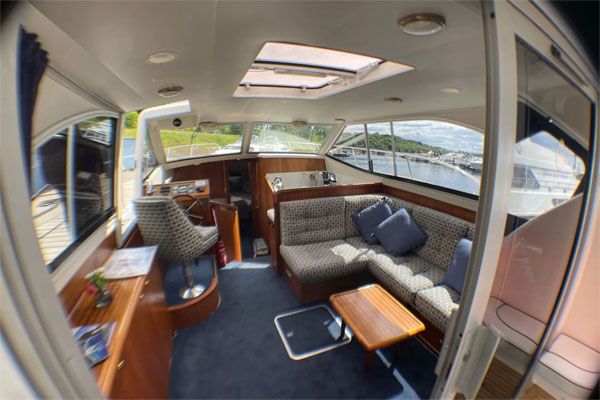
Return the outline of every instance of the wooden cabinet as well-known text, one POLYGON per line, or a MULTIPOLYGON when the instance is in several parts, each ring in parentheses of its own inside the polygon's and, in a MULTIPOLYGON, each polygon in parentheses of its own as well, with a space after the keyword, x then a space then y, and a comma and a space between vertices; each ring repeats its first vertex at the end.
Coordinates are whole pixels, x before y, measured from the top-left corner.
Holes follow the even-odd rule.
POLYGON ((164 295, 160 270, 155 260, 148 275, 111 282, 109 286, 113 294, 113 301, 109 306, 99 309, 95 308, 92 296, 82 295, 68 317, 73 326, 118 321, 109 350, 111 357, 91 369, 97 378, 99 388, 105 396, 112 398, 168 398, 169 369, 171 350, 171 339, 173 330, 164 295))
POLYGON ((169 370, 169 365, 171 353, 171 342, 172 332, 171 323, 162 291, 162 284, 158 268, 153 268, 145 280, 142 291, 137 300, 137 304, 119 361, 110 393, 110 397, 114 399, 127 398, 168 398, 169 370))

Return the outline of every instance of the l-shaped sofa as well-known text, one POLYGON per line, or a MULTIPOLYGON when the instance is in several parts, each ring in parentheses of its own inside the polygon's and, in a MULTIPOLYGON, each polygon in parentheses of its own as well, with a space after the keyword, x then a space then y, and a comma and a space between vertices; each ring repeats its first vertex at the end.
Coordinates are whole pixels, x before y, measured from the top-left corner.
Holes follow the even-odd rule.
POLYGON ((435 210, 384 194, 366 194, 340 197, 331 197, 292 201, 280 203, 280 230, 281 240, 280 253, 284 262, 283 273, 296 297, 303 302, 307 302, 327 298, 327 291, 344 289, 348 286, 356 285, 376 279, 403 303, 418 311, 423 317, 442 331, 446 330, 452 311, 459 306, 460 293, 442 283, 459 241, 463 236, 472 240, 475 224, 435 210), (384 197, 393 213, 404 207, 414 220, 428 235, 427 241, 409 253, 398 257, 391 255, 380 245, 369 245, 362 237, 352 218, 353 214, 372 205, 384 197))

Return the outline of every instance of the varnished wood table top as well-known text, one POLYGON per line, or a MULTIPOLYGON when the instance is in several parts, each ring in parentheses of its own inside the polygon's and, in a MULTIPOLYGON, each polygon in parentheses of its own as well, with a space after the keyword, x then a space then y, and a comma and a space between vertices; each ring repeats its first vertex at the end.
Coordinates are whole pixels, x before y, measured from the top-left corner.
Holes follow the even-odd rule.
POLYGON ((370 352, 399 342, 425 330, 424 324, 383 288, 379 285, 373 285, 341 293, 330 296, 330 302, 366 350, 370 352))

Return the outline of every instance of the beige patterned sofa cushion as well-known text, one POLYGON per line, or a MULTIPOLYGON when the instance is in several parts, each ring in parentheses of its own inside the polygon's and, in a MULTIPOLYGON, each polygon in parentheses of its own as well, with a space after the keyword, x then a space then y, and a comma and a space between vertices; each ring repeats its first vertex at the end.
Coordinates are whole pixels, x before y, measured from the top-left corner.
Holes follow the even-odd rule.
POLYGON ((284 202, 280 203, 280 223, 281 245, 301 245, 328 241, 340 239, 344 239, 345 225, 344 226, 345 208, 345 202, 343 197, 332 197, 284 202))
POLYGON ((368 255, 369 259, 368 268, 371 273, 396 296, 403 301, 410 304, 414 304, 416 293, 420 290, 432 287, 441 283, 443 279, 445 271, 434 266, 426 260, 416 255, 394 257, 386 253, 377 254, 369 253, 368 255))
POLYGON ((457 308, 460 300, 460 294, 451 288, 445 285, 440 285, 432 288, 421 290, 416 294, 415 304, 415 308, 426 318, 440 329, 445 331, 449 322, 452 311, 457 308))
POLYGON ((412 216, 415 221, 428 235, 426 243, 415 250, 416 254, 424 258, 437 267, 447 270, 455 251, 457 245, 460 239, 467 236, 468 229, 472 224, 456 217, 421 206, 414 206, 412 216))
POLYGON ((365 254, 372 252, 376 254, 385 252, 385 250, 382 246, 378 244, 374 245, 371 245, 366 242, 362 236, 357 236, 353 237, 347 238, 345 240, 354 247, 361 252, 365 254))
POLYGON ((347 275, 366 270, 367 260, 366 255, 355 248, 350 244, 343 240, 332 240, 334 241, 321 242, 303 245, 289 246, 283 244, 280 248, 281 254, 286 263, 297 277, 303 283, 312 283, 347 275))

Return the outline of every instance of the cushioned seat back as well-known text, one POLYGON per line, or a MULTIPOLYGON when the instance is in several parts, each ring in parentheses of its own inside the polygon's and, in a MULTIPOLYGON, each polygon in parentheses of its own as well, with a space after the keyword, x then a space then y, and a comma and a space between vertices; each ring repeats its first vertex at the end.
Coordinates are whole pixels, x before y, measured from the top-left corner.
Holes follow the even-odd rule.
POLYGON ((416 249, 416 253, 442 269, 447 270, 459 241, 461 237, 466 237, 471 223, 444 213, 420 206, 413 206, 412 216, 415 221, 428 234, 428 238, 425 244, 416 249))
POLYGON ((344 239, 345 223, 344 225, 345 211, 345 202, 343 197, 332 197, 326 198, 292 201, 280 203, 280 223, 281 245, 300 245, 340 239, 344 239))
POLYGON ((392 211, 392 213, 394 213, 403 208, 405 208, 409 214, 412 214, 413 206, 414 208, 415 204, 404 200, 393 197, 387 196, 386 195, 387 201, 392 211))
POLYGON ((370 206, 382 198, 386 198, 392 212, 393 213, 402 208, 406 208, 410 215, 413 205, 414 204, 407 201, 395 198, 384 194, 379 193, 375 194, 371 194, 348 196, 344 197, 346 203, 345 220, 345 238, 355 237, 361 235, 351 216, 358 211, 370 206))

